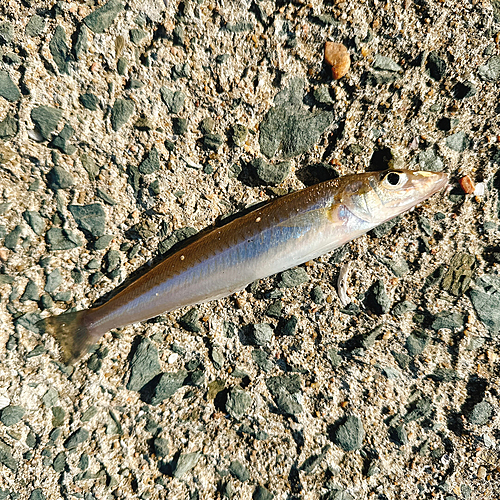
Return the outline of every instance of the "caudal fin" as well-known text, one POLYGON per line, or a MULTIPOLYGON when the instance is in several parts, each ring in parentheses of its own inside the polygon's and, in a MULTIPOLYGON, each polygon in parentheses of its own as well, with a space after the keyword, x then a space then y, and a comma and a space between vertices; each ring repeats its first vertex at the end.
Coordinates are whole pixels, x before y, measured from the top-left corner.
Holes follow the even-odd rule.
POLYGON ((68 313, 57 316, 47 317, 36 324, 42 332, 50 334, 56 338, 61 348, 61 358, 64 363, 68 364, 72 364, 88 351, 88 349, 96 340, 91 333, 85 320, 88 311, 84 310, 79 312, 68 313))

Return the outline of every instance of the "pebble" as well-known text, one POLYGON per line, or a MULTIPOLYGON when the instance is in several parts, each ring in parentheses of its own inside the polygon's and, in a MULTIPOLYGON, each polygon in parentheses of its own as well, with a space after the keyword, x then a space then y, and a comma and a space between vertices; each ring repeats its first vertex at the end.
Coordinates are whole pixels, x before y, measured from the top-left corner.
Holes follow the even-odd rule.
POLYGON ((63 153, 70 155, 75 153, 77 149, 73 144, 68 144, 68 140, 72 137, 75 131, 69 124, 65 124, 63 128, 59 134, 52 139, 50 146, 59 149, 63 153))
POLYGON ((38 301, 40 297, 38 287, 36 283, 30 279, 27 284, 23 294, 20 299, 21 302, 30 301, 38 301))
POLYGON ((493 413, 493 408, 491 404, 486 401, 482 401, 482 402, 475 404, 468 418, 469 422, 472 424, 481 426, 487 424, 491 420, 493 413))
POLYGON ((377 238, 380 238, 390 233, 393 228, 400 222, 403 216, 400 215, 376 227, 368 233, 377 238))
POLYGON ((252 165, 255 170, 258 177, 264 183, 275 186, 284 181, 290 172, 291 166, 290 162, 282 162, 275 164, 271 164, 265 161, 261 158, 257 158, 252 161, 252 165))
POLYGON ((166 399, 171 397, 175 392, 183 386, 188 374, 186 370, 180 370, 176 372, 163 373, 160 378, 152 393, 149 403, 155 406, 159 404, 166 399))
POLYGON ((73 176, 61 167, 56 166, 51 169, 47 175, 47 182, 50 188, 54 190, 63 189, 67 189, 73 186, 75 183, 73 176))
POLYGON ((247 469, 240 461, 236 460, 235 460, 230 463, 230 465, 228 469, 231 474, 237 479, 242 482, 247 482, 250 478, 250 474, 247 469))
POLYGON ((43 18, 35 14, 31 17, 26 26, 25 31, 26 35, 33 37, 40 35, 45 29, 46 24, 43 18))
POLYGON ((265 312, 266 315, 274 318, 279 318, 281 315, 283 307, 281 300, 277 300, 273 302, 272 302, 267 308, 265 312))
POLYGON ((260 349, 254 349, 252 352, 252 359, 262 371, 269 372, 273 370, 274 364, 269 358, 268 354, 264 350, 260 349))
POLYGON ((280 322, 279 327, 279 331, 281 335, 287 336, 291 336, 295 334, 296 326, 297 328, 298 321, 297 317, 293 314, 290 318, 282 322, 280 322))
POLYGON ((427 67, 429 71, 430 75, 434 80, 439 81, 443 79, 447 71, 447 65, 445 61, 437 54, 438 53, 434 51, 429 54, 427 61, 427 67))
POLYGON ((271 500, 274 498, 274 494, 262 486, 258 485, 255 489, 253 494, 252 496, 252 500, 271 500))
POLYGON ((18 463, 16 459, 12 456, 12 448, 7 444, 0 439, 0 463, 2 464, 12 471, 16 472, 18 467, 18 463))
POLYGON ((500 79, 500 56, 493 56, 483 65, 478 68, 478 75, 481 80, 489 82, 495 82, 500 79))
POLYGON ((195 228, 189 227, 185 227, 174 231, 170 236, 160 242, 158 246, 158 250, 161 254, 165 253, 178 243, 188 238, 193 236, 198 233, 195 228))
POLYGON ((196 466, 198 462, 202 455, 201 452, 193 452, 191 453, 184 453, 180 455, 173 471, 173 476, 178 479, 179 479, 196 466))
POLYGON ((9 427, 14 425, 21 421, 25 413, 25 409, 20 406, 10 405, 0 411, 0 420, 5 426, 9 427))
POLYGON ((259 127, 259 142, 261 153, 271 159, 279 150, 284 159, 292 158, 309 150, 317 143, 323 133, 334 121, 334 114, 329 111, 319 111, 311 112, 305 109, 302 103, 304 81, 299 78, 294 78, 287 88, 275 97, 275 106, 269 110, 259 127))
POLYGON ((73 52, 76 60, 82 60, 84 55, 87 53, 88 47, 88 30, 85 24, 81 24, 77 30, 76 34, 76 38, 73 47, 73 52))
POLYGON ((374 69, 382 71, 398 72, 404 69, 392 59, 388 57, 377 54, 374 59, 372 66, 374 69))
POLYGON ((464 252, 457 252, 451 259, 448 269, 444 275, 441 282, 441 288, 456 296, 462 296, 469 288, 471 283, 473 272, 473 267, 475 266, 476 260, 475 256, 464 252))
POLYGON ((4 246, 7 248, 11 250, 15 250, 19 243, 23 232, 22 226, 18 225, 14 228, 14 229, 5 236, 4 242, 4 246))
POLYGON ((8 139, 16 136, 19 130, 19 125, 18 121, 12 113, 8 113, 5 117, 3 121, 0 122, 0 139, 8 139))
POLYGON ((478 318, 482 321, 489 331, 492 336, 497 336, 500 331, 500 292, 487 292, 477 289, 470 290, 470 297, 478 318))
POLYGON ((241 124, 234 124, 231 129, 231 138, 234 145, 238 147, 243 147, 247 139, 248 135, 248 128, 241 124))
POLYGON ((313 94, 315 99, 319 104, 328 105, 334 104, 334 102, 335 102, 330 93, 330 87, 327 85, 322 85, 315 89, 313 94))
POLYGON ((45 223, 44 219, 40 216, 38 212, 34 211, 26 211, 23 213, 23 217, 37 235, 41 236, 45 231, 45 223))
POLYGON ((161 87, 160 90, 161 96, 164 103, 167 107, 169 112, 173 114, 178 114, 183 110, 186 96, 183 92, 179 91, 174 91, 165 87, 161 87))
MULTIPOLYGON (((93 245, 93 248, 98 251, 106 249, 112 241, 113 241, 114 237, 113 235, 103 235, 96 240, 93 245)), ((87 267, 92 268, 90 267, 89 267, 90 261, 87 267)), ((100 266, 98 266, 93 269, 96 269, 100 266)))
POLYGON ((397 304, 396 304, 392 310, 392 314, 396 316, 401 316, 407 313, 408 312, 412 312, 416 310, 417 306, 413 303, 410 301, 406 301, 406 300, 397 304))
POLYGON ((138 45, 147 35, 147 34, 144 30, 136 28, 129 30, 130 39, 133 44, 138 45))
POLYGON ((299 469, 303 471, 307 474, 311 474, 318 465, 323 461, 331 447, 330 445, 327 445, 322 448, 321 453, 316 455, 312 455, 305 460, 299 468, 299 469))
POLYGON ((89 433, 85 428, 80 428, 73 433, 65 440, 64 447, 68 450, 73 450, 77 448, 79 444, 83 443, 89 439, 89 433))
POLYGON ((158 437, 154 439, 153 444, 155 455, 159 458, 163 458, 168 456, 169 454, 169 450, 168 443, 167 439, 159 437, 158 437))
POLYGON ((67 44, 66 34, 63 28, 58 24, 55 29, 54 34, 49 44, 49 49, 51 53, 53 59, 55 63, 58 68, 60 73, 69 74, 69 63, 68 65, 69 48, 67 44))
POLYGON ((118 0, 110 0, 101 7, 95 10, 83 19, 83 22, 95 33, 101 34, 110 27, 118 14, 124 10, 124 5, 118 0))
POLYGON ((9 75, 6 71, 0 71, 0 96, 10 102, 14 102, 18 101, 21 97, 21 93, 16 85, 12 80, 9 75))
POLYGON ((87 109, 91 111, 96 111, 98 108, 99 101, 98 97, 94 94, 90 92, 89 92, 82 94, 79 96, 79 100, 82 105, 87 109))
POLYGON ((172 120, 172 129, 174 134, 179 135, 183 135, 187 133, 188 129, 188 122, 186 118, 176 117, 175 116, 172 120))
POLYGON ((70 230, 67 230, 56 227, 53 227, 47 231, 46 236, 46 240, 49 246, 51 251, 60 250, 67 250, 75 248, 83 245, 83 241, 79 235, 70 230))
POLYGON ((211 358, 215 368, 220 370, 223 366, 225 362, 225 360, 224 356, 221 351, 220 347, 216 345, 213 345, 211 351, 211 358))
POLYGON ((97 238, 104 235, 106 223, 106 214, 101 204, 97 203, 86 205, 70 205, 68 208, 75 220, 79 228, 83 231, 89 233, 92 237, 97 238))
POLYGON ((272 326, 266 323, 259 323, 257 324, 253 324, 250 335, 250 341, 255 345, 260 346, 264 346, 268 344, 272 339, 274 332, 272 326))
POLYGON ((203 144, 205 148, 213 151, 217 152, 220 147, 221 147, 223 143, 223 139, 221 135, 219 134, 207 134, 203 136, 203 144))
POLYGON ((430 342, 430 339, 428 335, 422 332, 415 331, 407 337, 405 346, 411 356, 416 356, 422 353, 430 342))
POLYGON ((133 101, 129 99, 125 99, 117 98, 114 103, 113 107, 111 111, 111 124, 114 131, 118 131, 122 126, 126 124, 135 111, 135 105, 133 101))
POLYGON ((332 76, 334 80, 338 80, 347 74, 350 67, 350 56, 348 51, 344 44, 327 41, 324 48, 324 57, 327 64, 331 66, 332 76))
POLYGON ((252 403, 252 396, 247 392, 241 389, 237 388, 233 388, 229 394, 225 407, 227 412, 231 415, 234 419, 239 420, 243 417, 252 403))
POLYGON ((400 425, 395 427, 391 427, 389 430, 389 434, 393 442, 400 447, 408 444, 408 438, 406 430, 403 423, 400 425))
POLYGON ((469 98, 474 96, 477 92, 475 85, 469 81, 464 82, 459 82, 453 87, 452 92, 454 98, 460 100, 469 98))
POLYGON ((420 398, 408 407, 408 411, 403 420, 406 423, 413 421, 421 420, 428 417, 432 412, 432 404, 430 400, 424 398, 420 398))
POLYGON ((308 274, 304 268, 298 267, 282 272, 280 275, 278 287, 283 288, 290 288, 295 287, 308 282, 310 278, 308 274))
POLYGON ((157 347, 147 338, 143 338, 137 346, 131 359, 130 364, 130 376, 126 386, 127 390, 139 391, 150 381, 156 376, 161 373, 161 368, 159 360, 158 351, 157 347))
POLYGON ((458 329, 463 328, 464 324, 464 316, 460 314, 447 311, 443 311, 435 315, 431 327, 437 331, 443 328, 454 329, 458 329))
POLYGON ((391 258, 387 258, 380 256, 376 256, 377 260, 384 264, 396 277, 401 277, 409 272, 409 267, 406 261, 402 259, 391 258))
POLYGON ((12 23, 7 21, 3 21, 5 22, 0 23, 0 45, 5 45, 10 43, 14 38, 14 29, 12 23))
POLYGON ((301 380, 299 374, 294 374, 292 375, 286 375, 271 377, 266 380, 266 385, 269 391, 272 395, 277 407, 282 413, 290 415, 299 415, 303 410, 302 406, 297 400, 295 396, 301 393, 301 380))
POLYGON ((191 74, 191 69, 188 63, 178 63, 180 64, 176 64, 172 67, 171 76, 172 80, 175 81, 181 78, 190 78, 191 74))
POLYGON ((389 312, 392 305, 392 301, 388 295, 386 289, 385 284, 383 280, 379 279, 371 286, 367 293, 365 301, 365 305, 376 314, 384 314, 389 312))
POLYGON ((62 110, 46 106, 39 106, 31 110, 31 119, 35 125, 36 128, 45 140, 50 140, 52 132, 56 129, 59 122, 62 116, 62 110))
POLYGON ((348 416, 343 423, 339 425, 335 432, 333 441, 345 451, 347 452, 357 450, 361 448, 365 437, 365 433, 361 419, 355 416, 348 416))
POLYGON ((117 71, 117 73, 122 76, 126 74, 126 70, 128 65, 128 59, 125 57, 120 57, 117 62, 117 67, 116 65, 117 71))
POLYGON ((65 469, 67 464, 65 452, 61 452, 56 455, 52 465, 54 469, 55 472, 61 472, 65 469))
POLYGON ((185 314, 179 319, 179 324, 185 329, 192 332, 197 333, 201 332, 202 327, 199 319, 199 312, 197 308, 193 307, 185 314))
POLYGON ((80 161, 84 169, 87 171, 89 178, 90 181, 94 181, 97 176, 99 172, 99 168, 91 157, 83 153, 80 157, 80 161))
POLYGON ((461 131, 447 137, 445 141, 447 147, 457 152, 462 152, 469 148, 471 141, 469 137, 462 131, 461 131))

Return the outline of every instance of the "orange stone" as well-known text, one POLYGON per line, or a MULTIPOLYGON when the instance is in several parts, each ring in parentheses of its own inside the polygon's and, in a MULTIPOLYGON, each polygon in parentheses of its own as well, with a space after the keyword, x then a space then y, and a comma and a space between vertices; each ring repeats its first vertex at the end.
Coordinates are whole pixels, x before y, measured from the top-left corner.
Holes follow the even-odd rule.
POLYGON ((459 179, 459 183, 462 189, 466 194, 470 194, 474 193, 475 189, 475 185, 471 179, 468 175, 466 175, 459 179))
POLYGON ((325 44, 325 60, 327 64, 331 66, 332 70, 332 75, 335 80, 342 78, 348 71, 350 66, 350 57, 347 48, 342 44, 327 41, 325 44))

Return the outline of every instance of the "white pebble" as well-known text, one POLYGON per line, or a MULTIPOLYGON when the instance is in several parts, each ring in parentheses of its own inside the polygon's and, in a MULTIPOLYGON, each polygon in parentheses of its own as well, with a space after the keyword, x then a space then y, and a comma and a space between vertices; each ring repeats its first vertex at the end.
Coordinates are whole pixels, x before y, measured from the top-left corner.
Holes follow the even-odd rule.
POLYGON ((178 359, 179 358, 179 354, 177 353, 172 353, 168 358, 168 364, 172 364, 175 363, 178 359))

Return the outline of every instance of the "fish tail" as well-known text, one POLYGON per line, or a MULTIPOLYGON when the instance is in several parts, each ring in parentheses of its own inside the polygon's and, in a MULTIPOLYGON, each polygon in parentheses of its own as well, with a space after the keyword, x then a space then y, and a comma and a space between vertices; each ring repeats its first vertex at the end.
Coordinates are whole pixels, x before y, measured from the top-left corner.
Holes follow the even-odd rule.
POLYGON ((90 346, 96 342, 97 338, 90 326, 91 324, 88 320, 89 310, 83 310, 77 312, 67 313, 56 316, 48 317, 38 322, 37 325, 43 333, 48 333, 55 337, 60 346, 61 356, 61 360, 66 364, 72 364, 87 352, 90 346))

